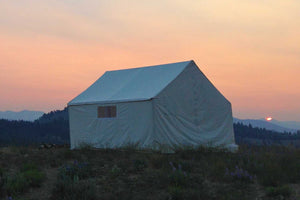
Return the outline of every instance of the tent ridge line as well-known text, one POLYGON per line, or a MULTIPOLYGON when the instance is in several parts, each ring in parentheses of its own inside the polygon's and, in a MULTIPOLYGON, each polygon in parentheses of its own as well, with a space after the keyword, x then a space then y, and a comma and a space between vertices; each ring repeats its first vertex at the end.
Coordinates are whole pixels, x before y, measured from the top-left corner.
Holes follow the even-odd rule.
POLYGON ((114 101, 100 102, 102 101, 98 102, 83 103, 73 104, 68 104, 68 108, 70 106, 77 106, 88 105, 103 104, 110 104, 125 103, 139 102, 150 101, 154 99, 155 98, 147 98, 149 99, 134 100, 130 100, 118 101, 114 101))

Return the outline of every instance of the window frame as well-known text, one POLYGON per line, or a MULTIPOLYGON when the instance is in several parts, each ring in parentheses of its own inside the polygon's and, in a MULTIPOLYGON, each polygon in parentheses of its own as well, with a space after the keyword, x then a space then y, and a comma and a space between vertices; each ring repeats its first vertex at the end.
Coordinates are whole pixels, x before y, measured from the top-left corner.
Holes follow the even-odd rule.
POLYGON ((117 118, 117 106, 115 105, 109 105, 105 106, 97 106, 97 118, 100 119, 112 119, 117 118))

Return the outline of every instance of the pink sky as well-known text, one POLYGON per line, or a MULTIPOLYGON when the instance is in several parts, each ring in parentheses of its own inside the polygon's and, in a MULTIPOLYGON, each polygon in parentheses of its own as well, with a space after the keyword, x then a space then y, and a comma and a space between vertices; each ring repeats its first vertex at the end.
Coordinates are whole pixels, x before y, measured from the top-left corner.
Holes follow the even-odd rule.
POLYGON ((85 89, 107 70, 119 69, 175 62, 193 59, 205 74, 233 105, 234 116, 241 118, 262 118, 269 115, 276 119, 300 121, 300 1, 296 0, 287 1, 275 0, 271 1, 253 0, 224 0, 182 1, 176 0, 154 1, 139 0, 125 1, 89 1, 17 0, 0 0, 0 110, 39 110, 47 112, 52 110, 64 108, 69 101, 85 89))

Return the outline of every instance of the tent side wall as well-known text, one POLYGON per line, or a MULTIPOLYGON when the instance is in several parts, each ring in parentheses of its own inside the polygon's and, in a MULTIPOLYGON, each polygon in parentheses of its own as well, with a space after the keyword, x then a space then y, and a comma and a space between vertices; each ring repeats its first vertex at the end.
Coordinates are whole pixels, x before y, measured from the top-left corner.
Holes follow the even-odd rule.
POLYGON ((69 106, 70 135, 71 149, 77 148, 84 144, 88 144, 98 148, 112 148, 138 144, 141 147, 148 147, 152 142, 153 123, 152 106, 152 101, 142 101, 140 102, 134 102, 110 104, 103 104, 83 105, 69 106), (98 106, 116 106, 116 118, 98 118, 98 106))
POLYGON ((201 145, 207 145, 218 146, 222 145, 230 147, 230 146, 235 144, 234 137, 232 111, 230 102, 219 92, 198 68, 194 62, 191 62, 178 77, 153 99, 154 113, 154 128, 156 137, 162 144, 174 147, 178 145, 196 146, 201 145))

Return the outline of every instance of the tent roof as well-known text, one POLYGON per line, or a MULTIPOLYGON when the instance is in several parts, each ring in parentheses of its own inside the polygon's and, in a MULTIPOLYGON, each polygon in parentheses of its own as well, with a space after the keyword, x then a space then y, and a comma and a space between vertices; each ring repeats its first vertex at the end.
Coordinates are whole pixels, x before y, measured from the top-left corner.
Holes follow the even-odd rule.
POLYGON ((158 94, 181 73, 192 61, 181 62, 168 64, 145 67, 121 70, 111 71, 106 72, 93 84, 83 92, 67 104, 70 105, 90 104, 99 103, 111 103, 120 102, 139 101, 148 100, 154 97, 158 94))

